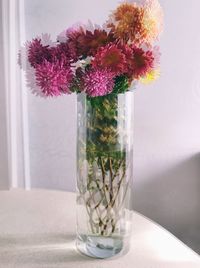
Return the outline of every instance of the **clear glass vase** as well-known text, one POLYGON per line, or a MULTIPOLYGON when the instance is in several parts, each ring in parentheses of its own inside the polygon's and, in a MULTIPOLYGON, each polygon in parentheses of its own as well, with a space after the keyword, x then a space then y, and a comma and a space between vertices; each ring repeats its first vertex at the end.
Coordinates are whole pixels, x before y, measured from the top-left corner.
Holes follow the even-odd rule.
POLYGON ((133 92, 129 91, 125 93, 116 95, 111 94, 104 97, 88 98, 84 93, 78 94, 77 109, 77 209, 77 247, 79 251, 89 256, 97 258, 107 258, 115 255, 119 253, 128 252, 131 229, 131 189, 133 170, 133 92))

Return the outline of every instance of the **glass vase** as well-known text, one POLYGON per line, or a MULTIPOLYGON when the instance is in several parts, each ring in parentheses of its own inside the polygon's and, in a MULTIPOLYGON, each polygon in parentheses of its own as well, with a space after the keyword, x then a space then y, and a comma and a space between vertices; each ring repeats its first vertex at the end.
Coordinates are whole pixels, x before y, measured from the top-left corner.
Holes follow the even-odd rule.
POLYGON ((121 254, 128 251, 131 231, 131 189, 133 170, 133 92, 129 91, 122 94, 111 94, 104 97, 100 97, 90 98, 83 93, 78 94, 77 107, 77 239, 76 244, 79 251, 86 255, 97 258, 107 258, 115 255, 121 252, 121 254))

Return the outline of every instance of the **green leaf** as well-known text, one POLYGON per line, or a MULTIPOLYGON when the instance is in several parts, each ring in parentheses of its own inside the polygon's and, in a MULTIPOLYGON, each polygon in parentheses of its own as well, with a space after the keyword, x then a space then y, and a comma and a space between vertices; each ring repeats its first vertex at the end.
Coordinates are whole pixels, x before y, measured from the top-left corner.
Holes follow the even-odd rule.
POLYGON ((124 93, 128 90, 129 86, 128 78, 127 77, 122 75, 123 76, 119 76, 115 78, 115 84, 112 94, 115 94, 124 93))

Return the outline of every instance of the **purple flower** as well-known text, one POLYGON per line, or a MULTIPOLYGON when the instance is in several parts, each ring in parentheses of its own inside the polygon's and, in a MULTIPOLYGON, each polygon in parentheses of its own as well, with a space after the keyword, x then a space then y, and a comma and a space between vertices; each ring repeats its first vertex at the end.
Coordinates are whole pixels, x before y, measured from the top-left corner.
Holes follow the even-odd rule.
POLYGON ((70 68, 63 64, 63 62, 56 61, 52 63, 45 60, 42 64, 36 66, 36 73, 35 71, 36 78, 36 82, 37 86, 39 86, 42 92, 45 96, 58 96, 62 94, 71 94, 70 87, 73 78, 73 74, 70 68))

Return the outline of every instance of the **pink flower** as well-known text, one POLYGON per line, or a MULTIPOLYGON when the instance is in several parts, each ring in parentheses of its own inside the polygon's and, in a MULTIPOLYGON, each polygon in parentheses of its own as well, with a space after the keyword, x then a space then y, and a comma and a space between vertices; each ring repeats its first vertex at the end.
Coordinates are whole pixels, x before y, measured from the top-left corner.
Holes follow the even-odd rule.
POLYGON ((37 65, 35 74, 36 76, 36 82, 37 86, 39 86, 42 92, 45 96, 58 96, 65 93, 69 94, 71 93, 70 88, 71 83, 73 78, 73 76, 72 72, 70 68, 65 66, 62 62, 56 61, 52 63, 49 62, 45 60, 41 65, 37 65))
POLYGON ((62 60, 63 65, 68 66, 70 65, 71 59, 71 52, 67 43, 61 43, 56 46, 57 47, 53 47, 51 48, 51 52, 53 60, 53 61, 58 60, 61 62, 62 60))
POLYGON ((114 76, 113 72, 107 69, 101 69, 96 68, 89 70, 86 74, 84 78, 84 86, 86 94, 87 94, 92 97, 103 96, 108 94, 111 93, 114 87, 114 76))
POLYGON ((48 45, 43 46, 42 41, 40 38, 35 38, 37 39, 33 39, 33 41, 28 44, 28 61, 30 62, 31 66, 35 68, 38 64, 40 64, 45 60, 51 60, 52 57, 50 49, 48 45))
POLYGON ((26 85, 31 91, 34 95, 39 96, 45 98, 46 96, 41 90, 41 88, 37 85, 35 73, 36 70, 32 67, 30 67, 26 69, 25 75, 26 81, 26 85))
POLYGON ((51 38, 49 34, 41 34, 43 35, 37 37, 31 41, 32 42, 28 41, 22 46, 21 47, 18 56, 18 63, 23 70, 26 71, 30 66, 31 65, 32 67, 36 67, 36 65, 41 63, 44 59, 49 60, 51 60, 52 56, 51 53, 51 49, 55 47, 56 43, 52 42, 51 38))

